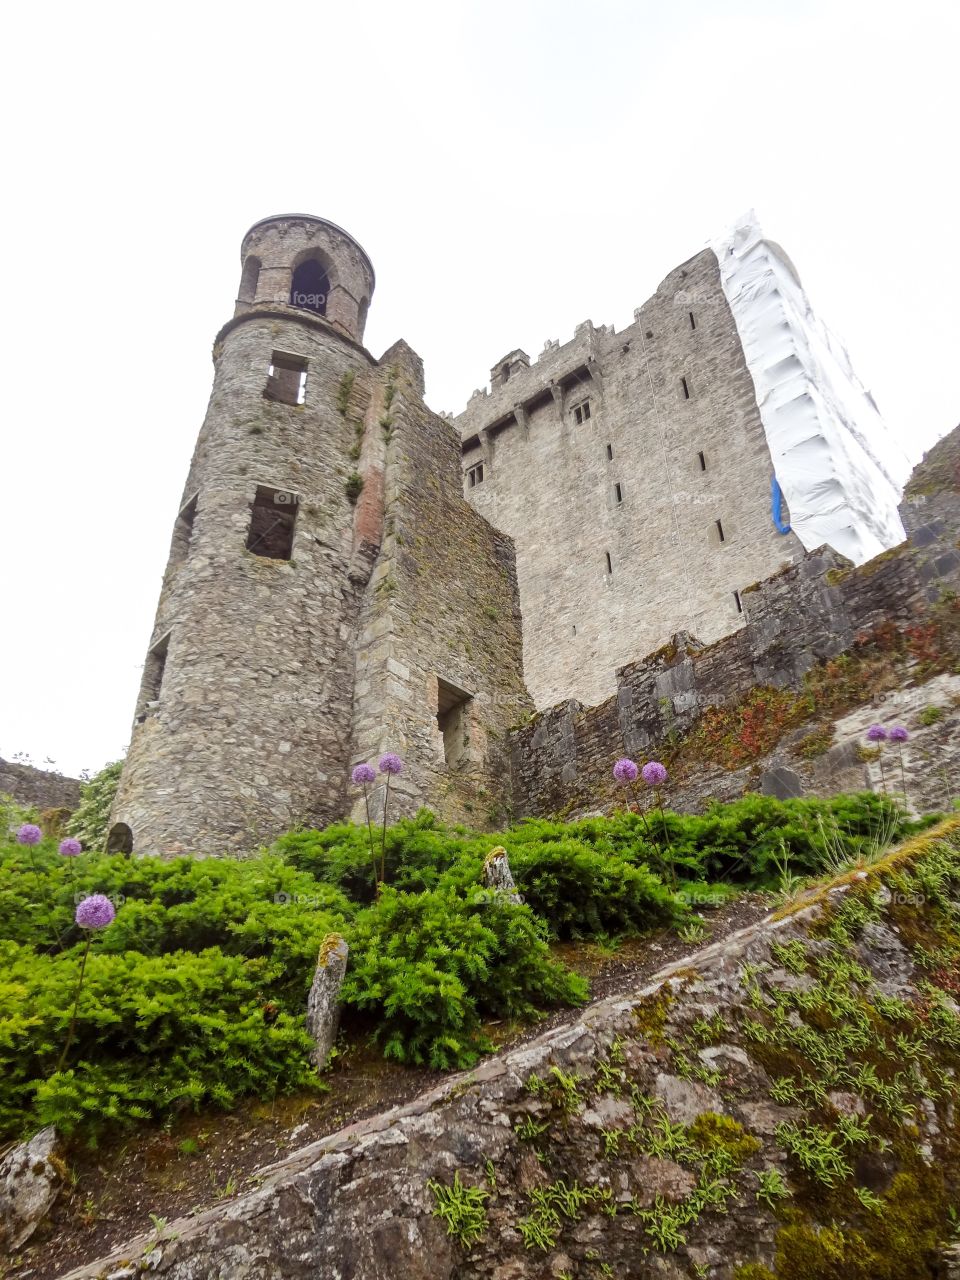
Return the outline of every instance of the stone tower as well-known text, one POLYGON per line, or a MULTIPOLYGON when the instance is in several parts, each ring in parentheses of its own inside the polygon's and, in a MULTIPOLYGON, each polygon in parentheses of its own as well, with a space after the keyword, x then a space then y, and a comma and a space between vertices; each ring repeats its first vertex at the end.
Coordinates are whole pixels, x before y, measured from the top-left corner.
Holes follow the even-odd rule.
POLYGON ((476 795, 506 803, 506 728, 531 705, 522 682, 520 620, 512 544, 477 515, 462 498, 457 442, 453 427, 424 406, 421 360, 401 341, 377 362, 361 344, 375 276, 368 255, 348 233, 320 217, 286 214, 257 222, 243 238, 241 278, 234 315, 216 336, 212 393, 181 499, 134 719, 132 738, 112 815, 111 848, 164 853, 248 849, 299 822, 321 823, 345 816, 355 802, 347 783, 352 764, 388 749, 402 752, 408 765, 397 789, 397 813, 428 802, 447 817, 464 819, 476 795), (451 549, 448 530, 457 527, 460 541, 451 549))

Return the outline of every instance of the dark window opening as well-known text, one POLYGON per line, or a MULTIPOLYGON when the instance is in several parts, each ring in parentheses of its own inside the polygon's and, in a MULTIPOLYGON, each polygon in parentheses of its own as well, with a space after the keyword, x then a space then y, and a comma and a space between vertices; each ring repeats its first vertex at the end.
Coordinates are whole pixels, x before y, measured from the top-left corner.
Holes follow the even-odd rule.
POLYGON ((305 404, 307 376, 307 361, 303 358, 274 350, 268 370, 268 375, 263 395, 270 400, 291 405, 300 405, 305 404))
POLYGON ((131 828, 123 822, 113 824, 108 834, 106 844, 106 853, 111 854, 118 853, 128 855, 133 852, 133 834, 131 828))
POLYGON ((684 399, 690 399, 690 393, 687 381, 685 377, 681 377, 681 387, 684 399))
POLYGON ((725 541, 725 537, 721 520, 715 520, 715 525, 719 542, 722 543, 725 541))
POLYGON ((250 303, 255 300, 259 276, 261 268, 261 262, 258 257, 251 255, 244 262, 242 272, 238 300, 245 303, 250 303))
POLYGON ((509 364, 503 364, 501 371, 501 384, 502 384, 509 380, 511 371, 509 364))
POLYGON ((572 624, 572 635, 576 636, 577 632, 577 629, 576 624, 572 624))
POLYGON ((701 471, 706 471, 705 455, 703 451, 699 451, 697 455, 701 471))
POLYGON ((298 498, 290 492, 258 486, 251 510, 251 520, 245 549, 258 556, 280 560, 289 560, 292 554, 294 530, 298 508, 298 498))
POLYGON ((733 594, 738 615, 743 613, 743 608, 741 598, 739 591, 734 590, 733 594))
POLYGON ((187 558, 193 534, 194 523, 197 509, 198 497, 196 493, 180 512, 175 523, 171 551, 171 563, 176 565, 181 563, 187 558))
POLYGON ((438 679, 438 700, 437 721, 443 740, 444 758, 447 766, 455 766, 465 759, 470 742, 470 708, 472 701, 471 695, 444 681, 438 679))
POLYGON ((605 553, 606 567, 606 571, 608 575, 612 575, 612 563, 611 554, 608 552, 605 553))
POLYGON ((144 723, 148 716, 154 713, 158 707, 162 689, 170 637, 169 632, 149 650, 145 663, 141 689, 140 708, 136 723, 144 723))
POLYGON ((325 317, 329 290, 329 278, 321 263, 314 259, 309 259, 296 267, 292 278, 290 298, 291 305, 325 317))
POLYGON ((590 403, 588 399, 573 407, 573 413, 575 421, 578 425, 590 419, 591 415, 590 403))
POLYGON ((623 500, 623 493, 622 486, 619 482, 614 485, 615 500, 618 505, 622 504, 623 500))
POLYGON ((696 323, 694 313, 690 312, 689 314, 688 312, 691 330, 696 329, 696 323))
POLYGON ((613 450, 611 444, 606 444, 606 454, 608 462, 613 460, 613 450))
POLYGON ((484 481, 484 463, 479 463, 467 470, 467 479, 468 487, 474 487, 484 481))

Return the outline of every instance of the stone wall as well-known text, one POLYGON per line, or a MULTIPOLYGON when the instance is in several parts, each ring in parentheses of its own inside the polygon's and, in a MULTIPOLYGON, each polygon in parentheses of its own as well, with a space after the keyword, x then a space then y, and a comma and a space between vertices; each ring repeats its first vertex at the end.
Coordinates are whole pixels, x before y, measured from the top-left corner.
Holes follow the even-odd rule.
MULTIPOLYGON (((509 727, 533 708, 523 682, 521 627, 513 546, 465 503, 461 490, 458 441, 453 428, 423 404, 423 364, 405 343, 398 343, 381 358, 381 383, 373 401, 377 426, 364 444, 365 491, 383 466, 383 542, 364 598, 356 643, 357 673, 354 724, 355 760, 375 760, 382 751, 398 751, 408 764, 395 784, 397 814, 427 805, 447 820, 496 826, 510 806, 509 727)), ((362 802, 358 801, 353 816, 362 819, 362 802)), ((372 797, 379 813, 381 788, 372 797)))
POLYGON ((670 273, 623 332, 585 322, 566 345, 550 345, 531 366, 524 352, 515 352, 492 370, 492 391, 478 391, 455 421, 462 438, 467 499, 494 525, 511 535, 516 546, 524 635, 525 677, 537 707, 545 708, 567 697, 594 704, 616 692, 616 668, 667 641, 676 630, 686 630, 708 643, 740 627, 737 593, 803 555, 796 535, 777 533, 770 514, 772 465, 750 377, 712 251, 704 251, 670 273), (482 461, 483 480, 470 485, 470 472, 482 461), (576 422, 584 401, 589 401, 590 418, 576 422))
POLYGON ((9 795, 21 806, 42 809, 66 808, 74 811, 79 806, 81 781, 19 762, 13 762, 0 759, 0 795, 9 795))
POLYGON ((286 1277, 339 1277, 349 1280, 598 1280, 606 1274, 642 1280, 732 1280, 748 1264, 751 1279, 933 1277, 957 1193, 957 1015, 947 971, 922 969, 918 942, 947 937, 950 918, 904 880, 886 885, 930 852, 955 851, 960 841, 960 818, 873 868, 867 886, 850 877, 782 918, 769 917, 662 970, 640 989, 595 1004, 578 1018, 446 1082, 412 1102, 333 1134, 259 1172, 257 1189, 193 1217, 178 1219, 69 1274, 64 1280, 126 1280, 144 1272, 174 1280, 282 1280, 286 1277), (461 1242, 436 1213, 440 1197, 456 1185, 472 1191, 475 1231, 461 1242), (808 1147, 832 1146, 833 1165, 826 1186, 788 1152, 793 1125, 808 1147), (858 888, 864 895, 839 943, 825 933, 858 888), (932 1015, 953 1034, 937 1033, 932 1015))
MULTIPOLYGON (((611 778, 611 766, 618 756, 669 759, 708 708, 735 704, 759 686, 800 690, 808 673, 824 662, 857 652, 864 639, 882 627, 905 628, 957 623, 954 597, 960 584, 960 490, 952 477, 938 485, 923 467, 916 472, 903 507, 911 538, 899 547, 854 570, 833 552, 819 552, 742 592, 746 626, 708 647, 686 632, 656 652, 617 671, 617 694, 595 707, 568 701, 537 715, 513 734, 514 789, 520 815, 570 814, 610 808, 624 799, 611 778)), ((839 724, 835 744, 821 756, 806 758, 796 750, 815 725, 798 726, 772 753, 742 769, 725 769, 699 760, 674 778, 668 802, 677 809, 701 810, 712 799, 731 799, 753 789, 825 793, 879 785, 877 766, 861 759, 857 748, 871 719, 904 721, 917 739, 906 749, 915 775, 909 798, 925 810, 949 804, 960 791, 950 764, 954 689, 948 682, 934 694, 887 685, 866 691, 867 714, 839 724), (946 718, 934 725, 922 725, 921 712, 938 697, 946 718), (925 751, 940 759, 936 770, 922 768, 925 751), (788 766, 792 776, 778 784, 778 771, 788 766)), ((902 686, 921 684, 934 670, 920 659, 904 664, 902 686)), ((952 663, 960 666, 960 650, 952 663)))

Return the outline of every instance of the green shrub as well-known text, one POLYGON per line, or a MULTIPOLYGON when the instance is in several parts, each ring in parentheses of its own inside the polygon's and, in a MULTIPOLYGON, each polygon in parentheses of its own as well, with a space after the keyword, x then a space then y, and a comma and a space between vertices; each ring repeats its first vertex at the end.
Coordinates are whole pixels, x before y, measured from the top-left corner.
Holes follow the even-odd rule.
POLYGON ((350 933, 351 956, 344 987, 345 1002, 371 1014, 386 1055, 404 1062, 427 1063, 436 1068, 466 1067, 489 1045, 481 1032, 482 1017, 530 1017, 544 1004, 579 1003, 587 998, 587 983, 551 958, 540 926, 528 907, 515 905, 478 887, 465 894, 451 887, 417 894, 386 888, 378 902, 357 916, 350 933))
POLYGON ((266 961, 227 956, 214 947, 197 954, 175 952, 157 956, 100 953, 96 942, 89 958, 79 1004, 76 1035, 66 1071, 55 1072, 69 1022, 80 961, 80 948, 50 956, 13 942, 0 942, 0 1135, 17 1136, 29 1124, 55 1123, 67 1135, 81 1130, 89 1140, 108 1126, 155 1118, 186 1106, 215 1105, 229 1108, 246 1092, 265 1096, 318 1083, 308 1057, 311 1043, 300 1016, 277 1008, 267 998, 266 961))

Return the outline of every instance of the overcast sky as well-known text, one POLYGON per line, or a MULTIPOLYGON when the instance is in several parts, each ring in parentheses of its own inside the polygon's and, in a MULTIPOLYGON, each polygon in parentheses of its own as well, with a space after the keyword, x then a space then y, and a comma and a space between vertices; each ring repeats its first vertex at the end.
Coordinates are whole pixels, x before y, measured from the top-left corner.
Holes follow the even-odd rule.
POLYGON ((52 758, 65 773, 98 768, 123 751, 181 490, 210 389, 212 337, 233 311, 242 234, 257 218, 284 211, 308 211, 342 224, 367 248, 378 276, 366 337, 375 356, 402 335, 425 359, 430 406, 458 412, 497 358, 516 346, 536 357, 548 337, 566 341, 582 319, 623 327, 664 276, 751 206, 796 264, 816 310, 845 340, 857 369, 913 458, 960 419, 956 68, 960 35, 956 3, 693 0, 332 5, 328 3, 109 5, 92 3, 9 7, 4 20, 5 296, 3 655, 0 665, 0 754, 52 758))

